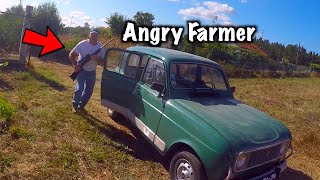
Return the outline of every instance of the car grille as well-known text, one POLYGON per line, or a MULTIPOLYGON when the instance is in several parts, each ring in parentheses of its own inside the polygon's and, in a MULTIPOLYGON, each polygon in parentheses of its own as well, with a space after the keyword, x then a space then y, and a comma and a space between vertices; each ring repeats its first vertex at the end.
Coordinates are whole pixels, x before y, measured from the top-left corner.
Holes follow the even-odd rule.
POLYGON ((251 168, 254 167, 261 165, 276 159, 280 157, 280 154, 281 144, 279 144, 277 145, 263 149, 258 150, 250 153, 250 158, 247 167, 251 168))

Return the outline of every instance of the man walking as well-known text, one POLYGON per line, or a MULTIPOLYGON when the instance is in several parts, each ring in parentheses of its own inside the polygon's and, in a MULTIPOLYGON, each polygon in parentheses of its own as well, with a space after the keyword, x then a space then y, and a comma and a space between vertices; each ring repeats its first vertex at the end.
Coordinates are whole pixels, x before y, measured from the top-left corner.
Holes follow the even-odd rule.
POLYGON ((83 66, 82 71, 79 65, 77 65, 77 62, 89 54, 92 54, 103 45, 99 42, 98 43, 99 33, 98 29, 91 29, 90 32, 89 39, 84 40, 78 43, 72 50, 69 54, 70 61, 75 69, 75 72, 80 72, 77 78, 73 96, 73 112, 84 111, 84 107, 88 102, 92 95, 96 79, 96 69, 98 62, 103 60, 105 55, 105 51, 103 47, 100 52, 96 55, 92 55, 90 61, 83 66), (75 60, 78 55, 78 61, 75 60))

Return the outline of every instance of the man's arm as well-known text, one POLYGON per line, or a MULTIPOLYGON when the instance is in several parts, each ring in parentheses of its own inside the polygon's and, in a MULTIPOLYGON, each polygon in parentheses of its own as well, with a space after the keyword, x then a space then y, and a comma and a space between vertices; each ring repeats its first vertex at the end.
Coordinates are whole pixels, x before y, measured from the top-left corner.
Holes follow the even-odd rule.
POLYGON ((73 51, 72 50, 69 54, 69 58, 71 63, 74 68, 75 73, 76 72, 80 71, 80 66, 77 65, 77 61, 75 60, 77 56, 77 53, 73 51))

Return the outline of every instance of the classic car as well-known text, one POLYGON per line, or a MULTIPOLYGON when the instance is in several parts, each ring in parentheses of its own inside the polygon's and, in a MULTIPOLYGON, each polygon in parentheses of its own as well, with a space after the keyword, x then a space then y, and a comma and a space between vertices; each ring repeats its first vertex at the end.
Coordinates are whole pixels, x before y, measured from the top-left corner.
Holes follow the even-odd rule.
POLYGON ((221 66, 213 61, 196 55, 170 49, 157 47, 133 46, 125 49, 110 48, 106 50, 106 59, 102 76, 101 87, 101 104, 106 107, 108 115, 113 118, 120 114, 127 118, 159 152, 162 155, 169 159, 170 165, 169 171, 171 179, 191 179, 195 180, 210 179, 259 179, 270 180, 278 178, 280 173, 287 168, 286 160, 292 153, 291 141, 292 137, 288 128, 283 124, 269 115, 235 99, 234 95, 235 87, 231 87, 221 66))

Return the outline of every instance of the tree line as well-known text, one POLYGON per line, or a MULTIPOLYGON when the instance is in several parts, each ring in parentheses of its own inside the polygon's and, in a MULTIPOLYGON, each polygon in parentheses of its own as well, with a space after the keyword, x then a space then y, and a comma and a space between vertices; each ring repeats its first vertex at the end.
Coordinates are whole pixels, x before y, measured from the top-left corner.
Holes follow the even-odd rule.
MULTIPOLYGON (((185 36, 181 41, 179 46, 173 46, 171 48, 199 55, 220 62, 225 62, 234 66, 240 66, 246 69, 267 69, 278 70, 284 68, 283 64, 288 65, 285 67, 291 67, 290 64, 295 65, 295 64, 309 66, 313 64, 320 64, 320 54, 308 51, 304 47, 290 44, 286 46, 279 43, 273 43, 266 39, 259 38, 255 39, 255 44, 268 54, 268 57, 264 57, 254 52, 233 47, 225 43, 192 43, 188 42, 185 36)), ((88 36, 91 26, 87 21, 83 26, 69 27, 62 23, 55 2, 45 2, 34 8, 31 22, 31 29, 40 33, 46 34, 46 27, 49 25, 53 32, 60 35, 72 35, 68 42, 72 42, 74 43, 66 47, 71 48, 79 40, 88 36)), ((18 49, 20 40, 21 28, 25 9, 20 5, 6 9, 6 13, 0 15, 0 48, 18 49), (13 14, 18 15, 18 16, 11 15, 13 14)), ((136 25, 150 27, 154 25, 155 18, 153 14, 147 12, 139 11, 131 18, 130 18, 118 12, 111 13, 108 18, 107 16, 105 22, 108 27, 98 27, 102 33, 102 37, 118 36, 122 34, 127 21, 132 21, 136 23, 136 25)), ((313 66, 318 67, 317 65, 313 66)))

